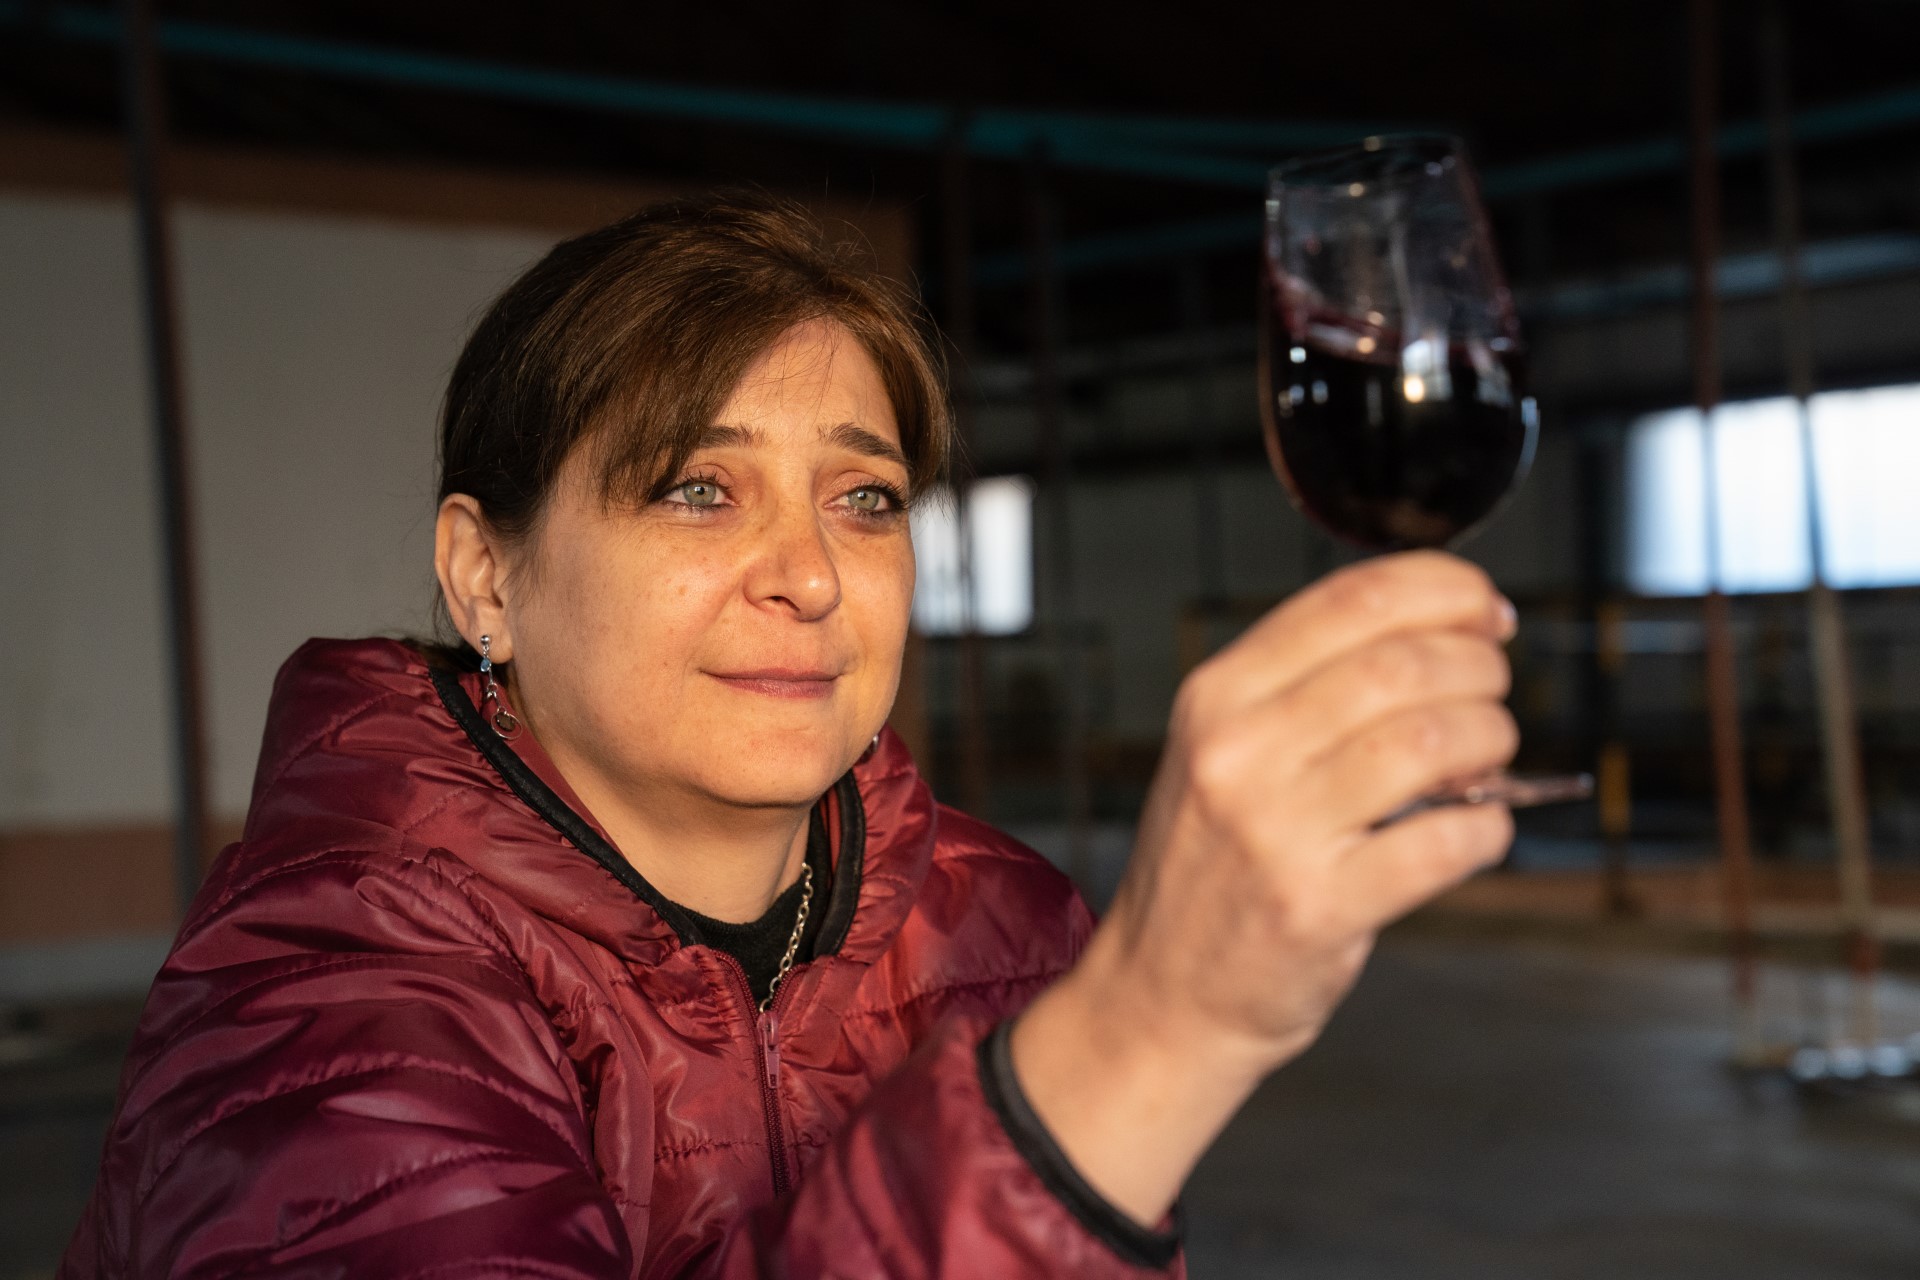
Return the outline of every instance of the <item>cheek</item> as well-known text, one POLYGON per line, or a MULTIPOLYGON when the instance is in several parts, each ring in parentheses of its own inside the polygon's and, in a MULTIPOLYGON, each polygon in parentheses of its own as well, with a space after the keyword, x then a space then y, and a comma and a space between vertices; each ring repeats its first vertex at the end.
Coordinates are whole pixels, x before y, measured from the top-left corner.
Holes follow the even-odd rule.
POLYGON ((600 588, 607 598, 603 607, 617 644, 630 645, 645 669, 662 674, 684 671, 691 656, 697 655, 734 592, 736 576, 728 565, 685 556, 645 556, 616 582, 602 582, 600 588))
POLYGON ((883 556, 871 557, 860 564, 857 580, 844 583, 844 598, 857 616, 856 625, 867 648, 869 660, 881 669, 897 669, 910 623, 915 577, 915 567, 910 545, 883 556))
POLYGON ((543 582, 537 613, 544 657, 566 680, 597 701, 610 689, 624 689, 630 697, 654 690, 683 671, 731 590, 726 567, 707 563, 704 558, 638 545, 616 545, 576 559, 565 571, 543 582))

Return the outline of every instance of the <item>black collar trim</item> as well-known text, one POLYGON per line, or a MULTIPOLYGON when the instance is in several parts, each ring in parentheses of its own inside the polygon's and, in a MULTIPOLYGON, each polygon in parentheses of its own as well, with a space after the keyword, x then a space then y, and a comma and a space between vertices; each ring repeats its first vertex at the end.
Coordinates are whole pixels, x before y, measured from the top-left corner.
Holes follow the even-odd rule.
MULTIPOLYGON (((864 806, 853 772, 850 768, 836 784, 840 831, 840 852, 826 914, 812 952, 817 957, 837 954, 851 927, 858 903, 862 879, 866 833, 864 806)), ((824 821, 817 827, 824 836, 824 821)))
POLYGON ((1001 1021, 976 1049, 977 1074, 985 1097, 1013 1145, 1048 1191, 1093 1235, 1122 1260, 1137 1267, 1157 1271, 1170 1267, 1181 1251, 1185 1234, 1184 1208, 1179 1200, 1174 1201, 1167 1230, 1143 1227, 1110 1202, 1079 1173, 1030 1104, 1013 1069, 1010 1040, 1013 1018, 1001 1021))
MULTIPOLYGON (((508 785, 534 812, 666 920, 683 945, 709 945, 689 913, 650 884, 613 846, 551 789, 491 727, 466 694, 455 671, 430 663, 427 669, 438 696, 468 739, 508 785)), ((833 879, 832 895, 814 949, 815 956, 834 955, 846 937, 858 904, 865 835, 864 808, 851 769, 835 783, 840 812, 841 852, 833 879)), ((825 836, 818 805, 810 819, 810 840, 825 836)))

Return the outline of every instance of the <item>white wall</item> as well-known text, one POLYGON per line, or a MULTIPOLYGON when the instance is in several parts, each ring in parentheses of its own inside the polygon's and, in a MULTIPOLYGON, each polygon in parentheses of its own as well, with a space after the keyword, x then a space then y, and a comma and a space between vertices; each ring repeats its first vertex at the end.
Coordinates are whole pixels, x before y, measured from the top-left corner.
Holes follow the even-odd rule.
MULTIPOLYGON (((549 243, 544 235, 184 206, 175 219, 208 684, 212 799, 217 812, 236 817, 245 807, 271 680, 282 659, 307 636, 423 630, 429 614, 434 418, 447 373, 478 310, 549 243)), ((164 620, 151 442, 130 213, 124 200, 0 193, 0 790, 0 827, 164 821, 169 807, 164 620)))

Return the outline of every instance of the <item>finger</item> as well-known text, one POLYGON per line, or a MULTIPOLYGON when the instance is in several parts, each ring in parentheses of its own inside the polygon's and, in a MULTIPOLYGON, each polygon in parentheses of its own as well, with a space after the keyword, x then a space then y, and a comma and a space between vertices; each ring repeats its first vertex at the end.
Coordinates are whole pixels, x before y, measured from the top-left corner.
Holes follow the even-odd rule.
POLYGON ((1458 631, 1430 631, 1395 634, 1332 659, 1252 712, 1270 721, 1273 742, 1305 764, 1369 724, 1427 705, 1470 701, 1499 702, 1509 693, 1511 668, 1501 647, 1487 636, 1458 631))
POLYGON ((1375 722, 1335 744, 1308 767, 1302 779, 1318 801, 1307 809, 1330 835, 1366 830, 1383 817, 1453 781, 1494 771, 1510 761, 1519 743, 1517 726, 1505 707, 1485 700, 1423 706, 1375 722))
POLYGON ((1513 841, 1512 813, 1502 804, 1445 806, 1399 821, 1357 844, 1344 856, 1336 872, 1337 891, 1354 913, 1347 925, 1356 930, 1379 929, 1474 874, 1498 862, 1513 841))
POLYGON ((1480 568, 1445 552, 1421 551, 1376 558, 1348 567, 1311 586, 1266 615, 1208 662, 1209 681, 1228 689, 1231 700, 1252 700, 1270 695, 1340 655, 1397 632, 1428 630, 1465 630, 1505 640, 1512 634, 1512 608, 1480 568))

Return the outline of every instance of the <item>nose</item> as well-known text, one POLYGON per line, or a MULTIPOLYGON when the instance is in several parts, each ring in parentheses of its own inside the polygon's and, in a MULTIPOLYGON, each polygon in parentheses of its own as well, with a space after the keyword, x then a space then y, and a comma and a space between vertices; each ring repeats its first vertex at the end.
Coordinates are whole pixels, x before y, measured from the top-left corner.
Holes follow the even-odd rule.
POLYGON ((799 620, 815 620, 831 612, 840 601, 841 585, 833 553, 819 519, 808 501, 784 500, 771 506, 744 585, 752 602, 787 609, 799 620))

